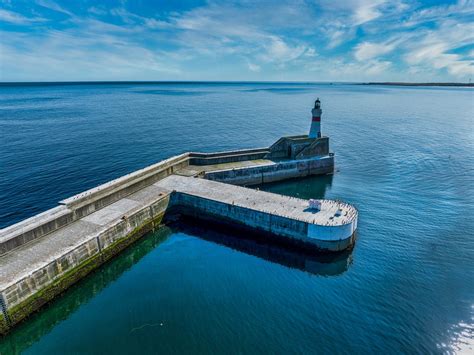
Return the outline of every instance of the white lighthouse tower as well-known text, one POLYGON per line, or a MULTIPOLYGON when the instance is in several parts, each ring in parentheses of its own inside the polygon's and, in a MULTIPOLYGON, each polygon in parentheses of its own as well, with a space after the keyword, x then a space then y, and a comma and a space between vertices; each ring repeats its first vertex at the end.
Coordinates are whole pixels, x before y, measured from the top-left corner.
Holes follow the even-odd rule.
POLYGON ((309 138, 320 138, 321 136, 321 113, 322 115, 321 104, 319 98, 316 99, 314 108, 312 110, 312 120, 309 134, 309 138))

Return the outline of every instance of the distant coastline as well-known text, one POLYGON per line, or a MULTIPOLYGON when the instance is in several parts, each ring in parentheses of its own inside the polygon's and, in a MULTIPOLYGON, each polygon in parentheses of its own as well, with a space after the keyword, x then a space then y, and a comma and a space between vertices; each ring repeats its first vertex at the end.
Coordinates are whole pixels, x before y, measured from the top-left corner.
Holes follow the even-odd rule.
POLYGON ((380 85, 401 86, 438 86, 459 87, 474 87, 474 83, 459 83, 453 82, 435 83, 437 82, 429 83, 419 83, 399 82, 369 82, 365 83, 358 84, 360 85, 380 85))
POLYGON ((317 82, 280 81, 58 81, 30 82, 26 81, 18 82, 4 82, 0 81, 0 87, 19 86, 70 86, 93 85, 177 85, 194 85, 198 84, 215 85, 240 85, 244 84, 269 85, 363 85, 396 86, 425 86, 432 87, 436 86, 441 87, 474 87, 474 83, 438 82, 417 83, 405 82, 331 82, 327 81, 317 82))

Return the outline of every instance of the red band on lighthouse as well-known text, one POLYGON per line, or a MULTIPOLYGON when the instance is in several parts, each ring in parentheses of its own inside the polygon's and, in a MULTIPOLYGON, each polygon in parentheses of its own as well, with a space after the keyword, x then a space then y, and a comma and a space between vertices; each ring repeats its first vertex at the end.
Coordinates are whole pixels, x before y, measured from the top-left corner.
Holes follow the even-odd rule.
POLYGON ((320 122, 321 120, 321 118, 319 117, 313 117, 312 120, 314 122, 320 122))

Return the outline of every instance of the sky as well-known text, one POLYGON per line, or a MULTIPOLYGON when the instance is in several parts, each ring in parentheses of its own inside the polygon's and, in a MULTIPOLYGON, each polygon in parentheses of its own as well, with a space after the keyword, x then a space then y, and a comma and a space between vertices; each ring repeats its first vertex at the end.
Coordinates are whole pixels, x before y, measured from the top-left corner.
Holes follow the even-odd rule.
POLYGON ((68 0, 0 0, 0 81, 180 80, 241 81, 408 81, 413 82, 456 81, 467 82, 474 74, 474 0, 443 1, 373 0, 213 1, 191 0, 68 0))

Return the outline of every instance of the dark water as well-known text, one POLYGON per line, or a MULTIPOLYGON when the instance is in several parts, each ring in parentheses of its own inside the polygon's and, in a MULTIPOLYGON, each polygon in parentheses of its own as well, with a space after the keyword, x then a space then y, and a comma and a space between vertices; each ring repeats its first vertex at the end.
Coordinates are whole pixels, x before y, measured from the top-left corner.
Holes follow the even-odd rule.
POLYGON ((98 85, 0 87, 0 224, 1 228, 54 206, 58 200, 185 150, 212 151, 269 145, 280 136, 307 132, 312 101, 319 95, 323 105, 323 132, 331 137, 332 150, 336 152, 337 172, 333 177, 320 177, 267 186, 270 191, 307 198, 314 197, 339 198, 356 205, 361 213, 356 247, 351 253, 331 258, 295 254, 270 246, 240 241, 240 232, 209 230, 201 226, 181 225, 149 235, 0 341, 0 353, 131 353, 140 351, 144 353, 415 353, 473 352, 474 327, 474 170, 474 91, 464 88, 420 88, 285 84, 112 84, 98 85))

